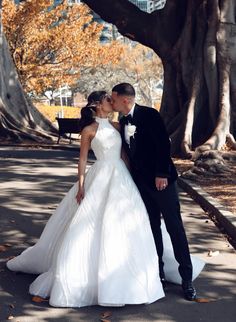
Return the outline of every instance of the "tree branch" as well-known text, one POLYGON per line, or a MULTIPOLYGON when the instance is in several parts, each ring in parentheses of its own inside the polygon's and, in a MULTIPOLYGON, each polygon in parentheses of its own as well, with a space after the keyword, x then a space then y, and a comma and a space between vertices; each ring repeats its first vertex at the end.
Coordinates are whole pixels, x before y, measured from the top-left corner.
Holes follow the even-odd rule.
POLYGON ((147 26, 150 21, 150 15, 147 13, 142 11, 136 6, 127 0, 109 1, 111 0, 102 0, 98 1, 94 0, 86 0, 85 3, 98 14, 106 21, 113 24, 117 27, 119 32, 125 36, 133 40, 138 40, 137 37, 143 39, 145 38, 145 30, 147 26))
POLYGON ((84 2, 93 10, 103 18, 106 21, 115 25, 121 34, 131 39, 139 42, 151 48, 163 59, 171 49, 179 37, 184 23, 184 19, 186 12, 187 4, 188 0, 167 0, 165 7, 161 10, 157 10, 150 14, 142 11, 136 6, 127 0, 118 0, 114 1, 106 0, 85 0, 84 2))

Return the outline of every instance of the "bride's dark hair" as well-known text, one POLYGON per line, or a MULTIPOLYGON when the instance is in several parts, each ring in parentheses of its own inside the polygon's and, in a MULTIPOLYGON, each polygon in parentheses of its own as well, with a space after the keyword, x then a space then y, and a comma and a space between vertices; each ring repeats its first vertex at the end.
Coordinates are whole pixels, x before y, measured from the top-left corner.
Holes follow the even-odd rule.
POLYGON ((86 106, 81 109, 81 117, 79 125, 80 126, 80 130, 81 132, 84 128, 85 127, 91 124, 95 121, 95 117, 97 105, 102 102, 104 98, 108 95, 106 91, 93 91, 88 97, 88 102, 86 106))

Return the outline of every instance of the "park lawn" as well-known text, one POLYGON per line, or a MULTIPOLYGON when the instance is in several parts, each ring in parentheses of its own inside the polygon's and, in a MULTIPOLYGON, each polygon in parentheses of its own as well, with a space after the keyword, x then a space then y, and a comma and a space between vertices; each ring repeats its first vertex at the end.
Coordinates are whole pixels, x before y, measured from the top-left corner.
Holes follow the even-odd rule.
POLYGON ((81 108, 77 107, 65 106, 52 106, 40 104, 35 104, 36 108, 47 118, 52 122, 54 122, 56 121, 57 113, 63 110, 64 116, 64 118, 80 118, 80 112, 81 108))
MULTIPOLYGON (((52 123, 56 121, 57 113, 63 110, 64 116, 64 118, 80 118, 80 113, 81 109, 80 107, 62 106, 52 106, 40 104, 35 104, 36 108, 48 119, 52 122, 52 123)), ((117 122, 118 120, 118 113, 116 112, 111 112, 109 118, 111 120, 117 122)))

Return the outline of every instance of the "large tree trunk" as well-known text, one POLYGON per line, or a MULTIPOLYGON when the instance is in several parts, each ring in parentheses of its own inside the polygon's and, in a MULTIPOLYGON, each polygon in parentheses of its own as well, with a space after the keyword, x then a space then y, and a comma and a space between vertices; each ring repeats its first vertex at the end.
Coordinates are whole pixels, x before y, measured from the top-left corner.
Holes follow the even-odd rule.
MULTIPOLYGON (((52 136, 56 134, 57 130, 52 125, 27 99, 22 88, 9 51, 7 42, 2 29, 1 16, 0 17, 0 140, 13 140, 15 141, 30 140, 38 142, 52 140, 52 136)), ((1 14, 1 7, 0 9, 0 16, 1 14)))
POLYGON ((192 156, 195 150, 195 156, 210 150, 220 150, 227 141, 235 150, 236 124, 236 27, 235 22, 236 0, 167 0, 164 8, 149 14, 141 11, 127 0, 112 1, 108 0, 85 0, 85 2, 104 19, 116 25, 122 34, 152 48, 162 60, 164 71, 164 89, 161 107, 161 113, 172 140, 173 155, 192 156))

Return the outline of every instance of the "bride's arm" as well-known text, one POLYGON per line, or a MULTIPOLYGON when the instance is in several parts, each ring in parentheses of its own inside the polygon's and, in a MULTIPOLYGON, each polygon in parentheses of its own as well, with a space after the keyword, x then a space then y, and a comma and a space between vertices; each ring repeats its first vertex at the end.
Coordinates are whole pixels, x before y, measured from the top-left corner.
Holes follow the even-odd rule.
POLYGON ((90 129, 86 127, 82 132, 81 135, 80 154, 78 166, 78 176, 79 178, 78 185, 79 183, 78 192, 76 196, 77 202, 80 203, 84 197, 84 186, 85 172, 87 163, 88 153, 90 146, 92 138, 92 134, 90 129))

